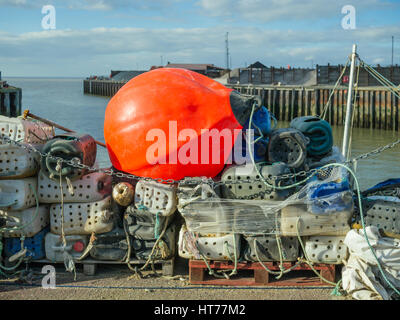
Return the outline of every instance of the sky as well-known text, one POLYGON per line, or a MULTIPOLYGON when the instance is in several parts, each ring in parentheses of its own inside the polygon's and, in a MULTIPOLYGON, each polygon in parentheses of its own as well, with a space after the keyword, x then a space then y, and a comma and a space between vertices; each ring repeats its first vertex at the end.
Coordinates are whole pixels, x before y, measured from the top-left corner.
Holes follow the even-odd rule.
POLYGON ((109 75, 111 70, 147 70, 154 65, 164 65, 168 62, 175 63, 209 63, 226 68, 226 35, 228 31, 230 68, 244 67, 258 60, 268 66, 312 67, 316 64, 345 64, 353 43, 357 43, 359 56, 369 64, 391 65, 392 55, 392 36, 394 36, 394 64, 400 64, 400 0, 176 0, 0 0, 0 66, 3 76, 84 77, 91 75, 109 75), (54 6, 54 19, 49 19, 49 11, 42 12, 43 6, 54 6), (343 6, 353 6, 354 16, 347 10, 342 13, 343 6), (351 28, 343 28, 343 19, 351 28), (54 20, 53 30, 48 28, 54 20))

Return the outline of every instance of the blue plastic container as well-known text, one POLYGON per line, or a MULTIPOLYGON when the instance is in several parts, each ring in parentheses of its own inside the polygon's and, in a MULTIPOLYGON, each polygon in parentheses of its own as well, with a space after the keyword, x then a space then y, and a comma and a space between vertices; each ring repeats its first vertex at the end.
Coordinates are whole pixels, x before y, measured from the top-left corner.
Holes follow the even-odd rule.
MULTIPOLYGON (((24 247, 27 248, 27 252, 26 257, 32 257, 32 260, 36 260, 45 258, 45 244, 44 239, 46 234, 50 231, 50 227, 48 226, 34 236, 25 238, 24 243, 24 247)), ((21 250, 21 243, 20 238, 4 238, 4 253, 7 258, 15 254, 21 250)))
MULTIPOLYGON (((268 146, 269 139, 268 136, 271 131, 271 115, 266 107, 262 106, 261 108, 256 111, 253 115, 251 129, 253 129, 254 137, 254 141, 258 140, 254 144, 253 157, 255 162, 262 162, 266 161, 266 157, 268 146)), ((249 129, 250 120, 249 118, 243 128, 242 134, 237 139, 241 139, 241 143, 242 157, 246 158, 246 162, 250 163, 251 161, 249 153, 249 147, 247 141, 247 129, 249 129)), ((233 162, 236 163, 235 159, 235 155, 233 153, 233 162)), ((242 162, 237 164, 243 164, 242 162)))
MULTIPOLYGON (((261 133, 265 136, 269 134, 271 130, 271 115, 267 108, 263 105, 261 108, 254 112, 252 120, 252 124, 251 128, 254 129, 254 136, 259 135, 259 130, 257 129, 260 129, 261 133)), ((243 129, 248 129, 249 125, 250 119, 248 119, 243 129)))
MULTIPOLYGON (((267 161, 266 160, 266 156, 268 147, 268 144, 269 138, 265 138, 263 137, 255 143, 254 144, 253 156, 255 163, 267 161)), ((242 153, 242 157, 245 158, 247 163, 251 163, 250 153, 249 155, 250 151, 244 132, 242 132, 242 134, 236 139, 241 139, 242 147, 241 146, 242 153)), ((233 162, 237 162, 234 156, 236 155, 233 155, 233 162)), ((260 137, 258 136, 254 136, 254 140, 255 140, 260 137)), ((237 164, 241 164, 243 163, 239 163, 237 164)))

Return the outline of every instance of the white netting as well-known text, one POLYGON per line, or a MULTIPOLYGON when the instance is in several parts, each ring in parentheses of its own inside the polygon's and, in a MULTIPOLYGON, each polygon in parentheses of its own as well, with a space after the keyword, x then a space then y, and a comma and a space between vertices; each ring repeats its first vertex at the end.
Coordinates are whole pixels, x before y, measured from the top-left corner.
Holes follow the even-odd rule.
POLYGON ((342 235, 351 229, 349 225, 354 206, 347 174, 343 168, 329 167, 312 176, 304 183, 298 182, 290 188, 294 193, 284 201, 228 199, 219 196, 219 191, 206 184, 201 184, 193 188, 180 184, 178 191, 178 209, 184 218, 188 230, 203 235, 213 234, 218 235, 235 233, 247 235, 267 235, 276 234, 284 236, 296 236, 298 231, 301 236, 318 235, 342 235))

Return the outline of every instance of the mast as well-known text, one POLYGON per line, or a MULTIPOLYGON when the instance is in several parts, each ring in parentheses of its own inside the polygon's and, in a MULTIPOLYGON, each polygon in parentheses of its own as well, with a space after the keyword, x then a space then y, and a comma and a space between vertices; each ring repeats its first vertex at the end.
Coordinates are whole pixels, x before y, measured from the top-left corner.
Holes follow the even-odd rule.
POLYGON ((342 155, 348 160, 349 155, 348 150, 352 123, 352 118, 353 108, 352 104, 353 90, 354 74, 356 54, 357 45, 353 43, 351 58, 351 64, 349 80, 349 85, 347 99, 346 115, 345 122, 343 141, 342 148, 342 155))

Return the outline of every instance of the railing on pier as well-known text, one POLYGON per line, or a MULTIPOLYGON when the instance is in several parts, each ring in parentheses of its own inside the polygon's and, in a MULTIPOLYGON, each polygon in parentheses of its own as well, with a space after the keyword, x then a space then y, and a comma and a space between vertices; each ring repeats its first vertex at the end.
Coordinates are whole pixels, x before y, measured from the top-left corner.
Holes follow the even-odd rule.
MULTIPOLYGON (((244 94, 255 95, 262 97, 264 105, 273 113, 278 120, 289 121, 298 116, 311 115, 321 115, 328 101, 333 86, 297 87, 272 87, 240 86, 230 85, 228 86, 244 94)), ((354 109, 354 119, 353 123, 354 127, 380 129, 399 131, 399 99, 384 87, 360 87, 353 93, 356 95, 354 109)), ((347 94, 347 87, 339 87, 333 92, 325 119, 333 125, 344 125, 347 94)))

